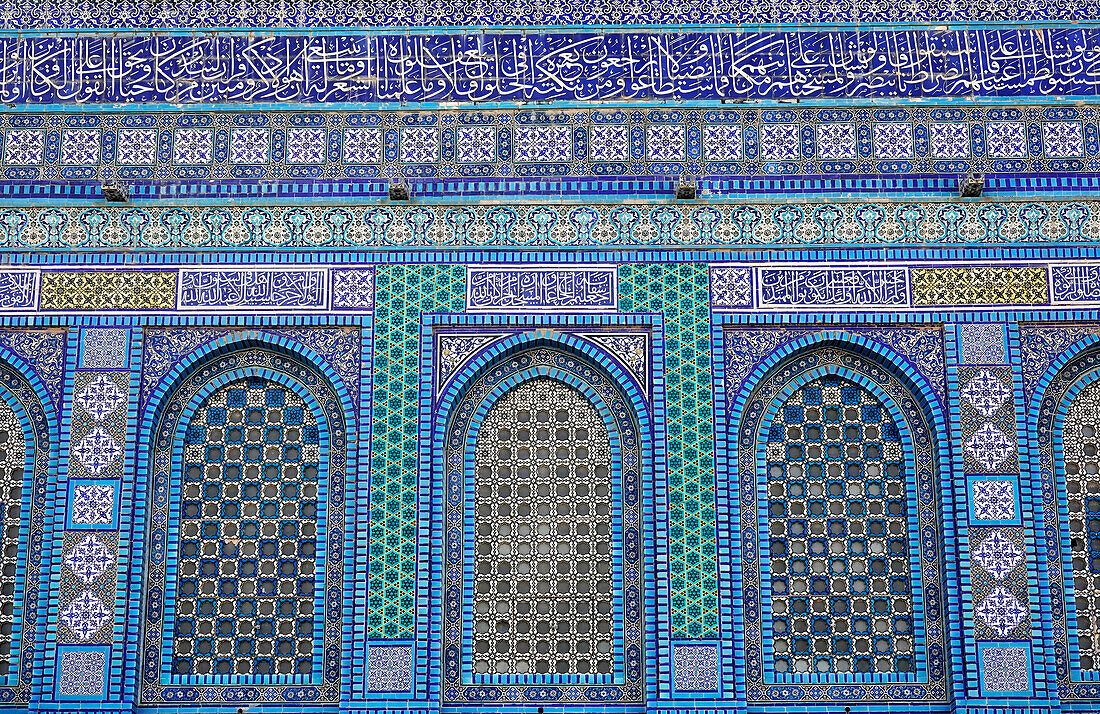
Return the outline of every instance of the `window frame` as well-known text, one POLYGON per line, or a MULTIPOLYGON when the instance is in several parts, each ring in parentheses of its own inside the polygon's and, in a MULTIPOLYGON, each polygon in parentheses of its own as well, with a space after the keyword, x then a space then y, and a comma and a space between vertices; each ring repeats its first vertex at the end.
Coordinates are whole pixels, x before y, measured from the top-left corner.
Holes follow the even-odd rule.
POLYGON ((755 446, 756 463, 758 539, 761 613, 762 670, 767 683, 833 683, 838 682, 883 683, 927 682, 927 648, 922 564, 920 554, 920 526, 915 496, 918 492, 916 451, 909 425, 894 399, 874 382, 861 373, 829 365, 822 368, 804 371, 790 379, 771 399, 755 431, 755 446), (766 449, 768 432, 776 416, 799 389, 825 376, 835 376, 868 392, 877 400, 898 431, 903 451, 902 458, 906 488, 908 536, 910 559, 910 589, 912 600, 913 659, 914 667, 911 672, 890 674, 873 672, 823 673, 780 673, 775 670, 773 627, 774 617, 771 612, 771 578, 769 548, 768 478, 766 449))

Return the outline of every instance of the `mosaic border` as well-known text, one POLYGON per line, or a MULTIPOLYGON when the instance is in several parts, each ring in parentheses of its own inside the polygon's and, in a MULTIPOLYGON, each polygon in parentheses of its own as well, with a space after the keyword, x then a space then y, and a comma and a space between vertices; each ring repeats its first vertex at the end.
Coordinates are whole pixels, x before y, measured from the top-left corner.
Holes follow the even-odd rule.
POLYGON ((559 184, 565 192, 579 191, 582 181, 691 177, 712 197, 759 179, 804 177, 814 186, 841 185, 843 179, 888 179, 902 186, 914 177, 986 174, 989 187, 1002 186, 1001 179, 1072 174, 1082 177, 1100 175, 1100 131, 1094 106, 1052 105, 935 106, 843 105, 798 109, 776 107, 654 109, 629 103, 600 109, 484 110, 415 112, 395 111, 196 111, 192 112, 108 111, 89 113, 10 113, 0 117, 0 166, 11 183, 52 183, 69 191, 74 186, 115 179, 138 187, 169 183, 174 192, 190 184, 211 191, 211 182, 232 186, 302 180, 335 186, 343 181, 366 182, 364 190, 385 193, 384 183, 399 178, 412 182, 415 196, 490 191, 488 182, 534 180, 559 184))
MULTIPOLYGON (((278 249, 282 251, 351 248, 384 250, 450 248, 475 250, 494 247, 531 249, 666 248, 683 247, 755 249, 777 246, 813 248, 836 247, 854 251, 867 246, 1083 246, 1100 243, 1100 203, 1085 198, 1073 201, 986 200, 969 202, 884 200, 875 202, 738 203, 654 202, 591 203, 431 204, 350 204, 342 207, 289 205, 88 207, 75 205, 0 208, 0 244, 9 250, 72 251, 121 250, 169 252, 192 249, 278 249)), ((31 277, 0 284, 0 288, 28 296, 36 289, 31 277)), ((27 309, 29 297, 9 299, 4 308, 27 309)), ((286 258, 272 252, 271 263, 286 258)))

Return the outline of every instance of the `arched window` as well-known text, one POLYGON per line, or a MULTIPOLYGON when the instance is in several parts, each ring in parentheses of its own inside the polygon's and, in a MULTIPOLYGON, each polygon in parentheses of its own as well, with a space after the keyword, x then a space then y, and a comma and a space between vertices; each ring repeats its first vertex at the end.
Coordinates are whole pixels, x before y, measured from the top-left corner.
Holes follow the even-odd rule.
POLYGON ((1076 637, 1080 665, 1083 670, 1100 670, 1100 451, 1100 381, 1093 381, 1078 393, 1069 405, 1063 426, 1062 439, 1066 479, 1068 522, 1070 538, 1074 604, 1076 613, 1076 637))
POLYGON ((13 641, 16 626, 15 617, 17 606, 18 563, 20 556, 20 537, 23 530, 23 488, 25 472, 28 464, 33 462, 33 455, 28 453, 28 442, 24 428, 17 414, 4 395, 0 395, 0 574, 0 676, 5 678, 11 673, 13 641))
POLYGON ((173 673, 181 675, 237 674, 241 675, 312 674, 316 620, 318 514, 320 450, 318 420, 301 397, 286 386, 255 376, 221 386, 201 403, 186 426, 179 524, 178 581, 173 638, 173 673))
POLYGON ((612 559, 612 512, 611 447, 608 431, 592 403, 574 389, 546 378, 525 382, 509 391, 493 405, 477 433, 475 452, 476 530, 477 538, 473 671, 478 674, 520 675, 533 674, 611 674, 614 665, 612 559))
POLYGON ((774 665, 780 673, 905 673, 913 671, 913 610, 909 556, 907 492, 900 433, 880 402, 865 388, 836 376, 825 376, 804 384, 789 397, 776 414, 767 435, 768 530, 772 597, 774 665))
POLYGON ((446 483, 442 607, 442 689, 444 701, 476 705, 488 701, 545 702, 545 691, 527 684, 553 685, 552 692, 568 701, 639 703, 644 699, 644 573, 642 472, 650 453, 639 438, 639 403, 625 397, 623 388, 597 365, 567 351, 549 347, 531 347, 499 360, 464 385, 452 408, 444 409, 442 452, 435 464, 446 483))
POLYGON ((247 348, 211 358, 177 380, 173 391, 157 406, 156 439, 148 464, 149 524, 146 558, 142 675, 147 700, 166 703, 200 685, 270 684, 236 690, 242 703, 290 696, 295 685, 317 685, 326 701, 337 695, 341 669, 344 505, 347 455, 345 407, 329 379, 316 368, 288 355, 261 347, 247 348))

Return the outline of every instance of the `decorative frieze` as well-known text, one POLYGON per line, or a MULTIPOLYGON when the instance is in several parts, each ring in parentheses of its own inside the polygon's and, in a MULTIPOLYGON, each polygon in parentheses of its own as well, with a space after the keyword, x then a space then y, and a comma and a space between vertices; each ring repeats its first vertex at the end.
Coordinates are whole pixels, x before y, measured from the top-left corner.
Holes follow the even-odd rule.
MULTIPOLYGON (((316 34, 297 33, 10 36, 0 38, 0 99, 11 104, 248 103, 424 102, 779 99, 843 98, 850 99, 998 96, 1090 95, 1100 59, 1093 52, 1100 30, 1055 28, 774 31, 683 31, 534 33, 316 34), (1049 47, 1059 47, 1059 74, 1053 74, 1042 64, 1049 47), (1028 81, 1046 71, 1044 81, 1028 81), (196 62, 197 56, 221 59, 196 62)), ((213 150, 197 143, 194 151, 213 150)))
MULTIPOLYGON (((613 24, 642 29, 650 26, 712 24, 750 26, 754 24, 899 23, 916 16, 929 23, 966 22, 994 22, 1087 21, 1100 19, 1099 6, 1056 0, 1039 4, 1021 0, 999 3, 983 2, 957 6, 937 0, 918 0, 903 6, 879 3, 858 4, 833 1, 812 4, 722 0, 705 4, 633 3, 625 4, 611 0, 594 0, 580 4, 548 4, 535 0, 516 0, 507 3, 470 5, 454 2, 434 4, 398 3, 381 6, 367 2, 343 2, 339 0, 314 0, 307 8, 274 0, 254 0, 212 5, 199 0, 181 0, 170 5, 136 3, 112 7, 82 5, 77 9, 61 0, 32 0, 11 5, 0 17, 0 29, 12 31, 93 29, 112 30, 122 27, 198 30, 250 27, 265 28, 446 28, 476 26, 496 26, 530 28, 566 28, 613 24)), ((1072 39, 1074 30, 1061 29, 1055 37, 1072 39)), ((1026 43, 1017 52, 1035 52, 1033 43, 1026 43)))
POLYGON ((551 268, 513 267, 471 267, 467 269, 467 310, 557 310, 562 309, 615 310, 617 306, 617 278, 615 266, 607 267, 551 268))
POLYGON ((855 307, 905 307, 908 303, 908 270, 904 268, 877 269, 871 268, 760 268, 759 273, 759 303, 761 307, 800 307, 845 305, 855 307))
POLYGON ((242 269, 197 270, 185 269, 180 271, 178 309, 222 310, 246 308, 267 309, 320 309, 326 306, 327 271, 323 269, 242 269))
POLYGON ((913 304, 923 306, 948 305, 997 305, 1006 304, 1029 305, 1040 305, 1049 303, 1047 271, 1045 267, 1010 267, 977 267, 917 268, 912 271, 913 304))
MULTIPOLYGON (((1093 201, 982 201, 971 202, 905 201, 793 203, 682 202, 447 204, 364 204, 341 206, 256 205, 250 206, 135 206, 118 208, 80 205, 0 208, 0 245, 6 248, 108 250, 125 249, 170 250, 178 248, 359 247, 385 248, 468 247, 730 246, 915 245, 968 245, 1097 243, 1100 239, 1100 203, 1093 201)), ((16 292, 5 299, 18 303, 16 292)))
POLYGON ((506 194, 517 180, 557 181, 674 178, 686 173, 700 179, 707 196, 737 191, 722 187, 731 179, 764 176, 787 180, 857 175, 864 180, 978 172, 1018 177, 1069 172, 1095 174, 1098 167, 1087 159, 1100 153, 1096 109, 1090 106, 997 105, 963 109, 953 105, 804 108, 641 109, 628 103, 599 109, 432 111, 196 111, 64 113, 8 113, 0 117, 0 163, 8 180, 162 182, 236 185, 242 182, 370 180, 401 177, 413 183, 427 182, 426 191, 491 192, 490 187, 470 185, 471 181, 513 182, 496 188, 506 194))
MULTIPOLYGON (((26 296, 23 282, 14 283, 12 297, 5 293, 5 273, 0 270, 0 312, 5 304, 20 301, 16 310, 37 309, 44 311, 122 311, 165 310, 188 312, 236 312, 240 310, 314 312, 331 308, 352 311, 370 310, 373 306, 373 269, 368 267, 354 269, 238 267, 213 269, 188 268, 151 271, 72 271, 15 271, 18 276, 30 276, 24 282, 37 286, 41 282, 41 289, 26 296), (330 272, 338 277, 334 283, 330 278, 330 272)), ((126 362, 119 341, 125 339, 126 330, 93 329, 81 353, 82 364, 90 367, 125 366, 126 362)))

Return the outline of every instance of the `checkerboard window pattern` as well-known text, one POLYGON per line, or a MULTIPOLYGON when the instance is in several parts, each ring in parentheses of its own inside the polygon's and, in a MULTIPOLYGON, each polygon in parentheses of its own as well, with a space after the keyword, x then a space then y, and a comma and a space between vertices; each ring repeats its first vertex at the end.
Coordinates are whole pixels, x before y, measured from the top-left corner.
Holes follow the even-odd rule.
POLYGON ((611 674, 615 650, 613 635, 611 446, 608 431, 593 405, 575 390, 551 379, 536 379, 518 386, 494 404, 479 431, 475 447, 476 531, 476 579, 474 583, 473 664, 474 674, 503 675, 553 674, 564 675, 611 674))
POLYGON ((11 406, 4 400, 0 398, 0 519, 0 532, 2 536, 2 550, 0 554, 0 571, 4 575, 0 580, 0 677, 9 675, 13 628, 13 611, 15 603, 15 589, 22 518, 22 494, 26 456, 25 435, 20 420, 11 406))
POLYGON ((913 610, 904 459, 899 430, 882 405, 867 389, 836 376, 826 376, 803 385, 780 408, 765 437, 767 480, 767 547, 770 553, 772 646, 776 671, 790 674, 871 673, 907 673, 914 670, 913 610))
POLYGON ((173 642, 173 672, 182 675, 272 675, 311 674, 315 665, 313 651, 317 620, 315 610, 318 506, 320 448, 317 421, 303 400, 289 388, 262 378, 252 377, 226 385, 209 396, 195 413, 186 430, 179 528, 179 574, 173 642))
POLYGON ((1064 449, 1073 585, 1076 613, 1076 632, 1081 668, 1085 670, 1100 670, 1100 432, 1100 380, 1090 384, 1077 394, 1067 410, 1062 436, 1064 449))

